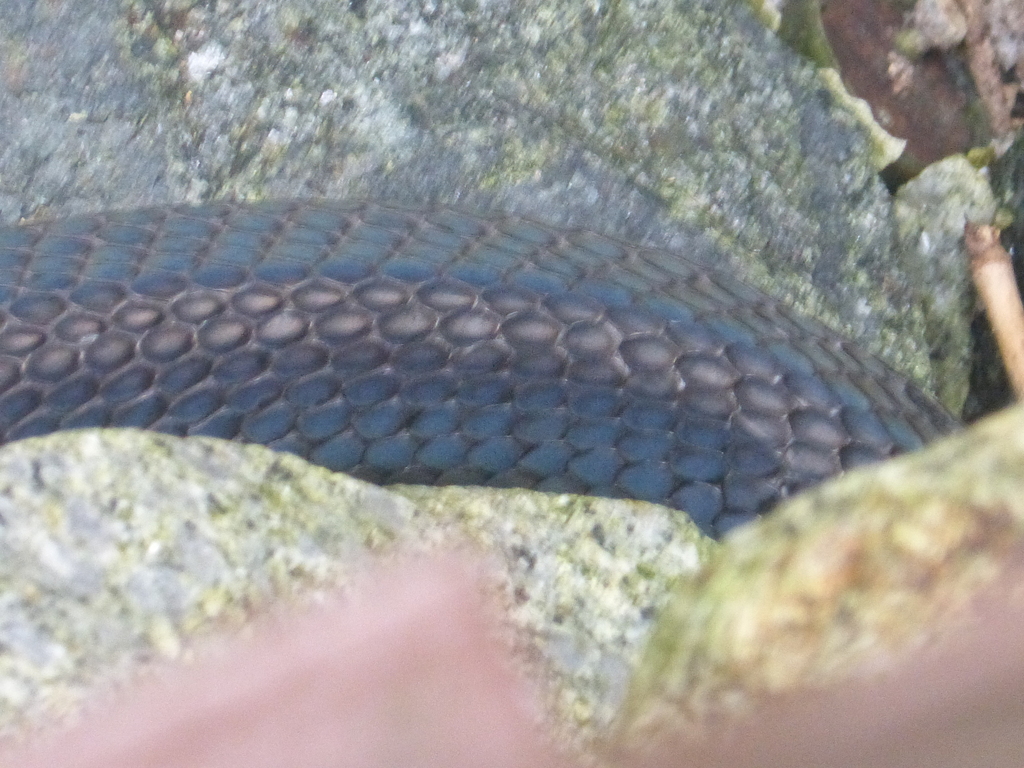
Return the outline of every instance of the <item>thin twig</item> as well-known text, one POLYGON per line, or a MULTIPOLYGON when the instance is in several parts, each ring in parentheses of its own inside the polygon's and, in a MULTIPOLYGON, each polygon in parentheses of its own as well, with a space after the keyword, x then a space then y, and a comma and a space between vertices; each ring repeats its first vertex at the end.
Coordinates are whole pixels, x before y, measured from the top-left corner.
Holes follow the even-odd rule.
POLYGON ((991 226, 973 224, 969 222, 965 226, 965 242, 970 258, 971 269, 975 285, 986 311, 1000 350, 1006 370, 1018 400, 1024 399, 1024 310, 1018 290, 1010 256, 999 243, 999 230, 991 226))

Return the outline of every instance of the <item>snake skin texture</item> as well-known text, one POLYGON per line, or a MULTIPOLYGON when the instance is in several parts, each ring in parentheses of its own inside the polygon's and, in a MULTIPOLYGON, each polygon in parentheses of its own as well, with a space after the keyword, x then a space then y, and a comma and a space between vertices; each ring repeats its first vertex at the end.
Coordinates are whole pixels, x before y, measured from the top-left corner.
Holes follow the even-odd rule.
POLYGON ((778 500, 844 470, 908 450, 955 428, 958 423, 913 384, 835 333, 729 276, 672 253, 632 246, 586 231, 559 230, 514 217, 481 217, 449 210, 403 210, 372 203, 287 203, 163 207, 84 216, 0 230, 0 442, 86 426, 144 427, 179 435, 207 435, 263 444, 378 483, 484 484, 646 499, 682 508, 706 531, 715 535, 770 509, 778 500))

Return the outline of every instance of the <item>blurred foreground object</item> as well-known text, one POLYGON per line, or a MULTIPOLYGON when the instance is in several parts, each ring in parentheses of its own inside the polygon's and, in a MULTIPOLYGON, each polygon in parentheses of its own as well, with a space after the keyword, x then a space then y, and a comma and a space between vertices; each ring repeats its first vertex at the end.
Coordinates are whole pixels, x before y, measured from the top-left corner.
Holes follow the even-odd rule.
MULTIPOLYGON (((545 745, 537 726, 537 708, 509 670, 509 663, 484 616, 478 591, 465 568, 449 562, 408 565, 350 599, 298 615, 277 614, 257 626, 252 636, 208 648, 198 664, 155 676, 107 710, 92 712, 68 732, 50 734, 29 749, 5 756, 4 768, 189 768, 300 768, 412 766, 419 768, 547 768, 562 764, 545 745)), ((803 767, 950 768, 1012 768, 1024 763, 1024 599, 1021 548, 1017 548, 1013 573, 965 612, 942 642, 913 654, 895 655, 862 668, 860 678, 832 688, 764 698, 749 718, 708 724, 703 736, 674 736, 605 755, 604 765, 622 768, 736 768, 803 767)))
POLYGON ((72 768, 282 768, 369 768, 389 766, 500 768, 553 765, 536 728, 538 709, 516 680, 492 628, 485 619, 478 591, 465 568, 451 562, 411 564, 354 593, 353 599, 331 604, 300 615, 274 616, 257 626, 252 636, 209 649, 193 667, 164 671, 119 700, 112 708, 87 714, 78 725, 65 733, 49 734, 36 745, 3 761, 7 768, 53 767, 72 768))
POLYGON ((633 768, 700 766, 704 768, 817 768, 824 765, 830 768, 971 768, 1018 768, 1024 764, 1024 611, 1020 592, 1021 576, 1018 562, 1015 573, 998 588, 987 592, 961 627, 938 644, 910 658, 891 659, 880 672, 877 667, 859 679, 828 690, 775 697, 766 700, 748 720, 710 729, 706 740, 670 739, 619 758, 633 768))

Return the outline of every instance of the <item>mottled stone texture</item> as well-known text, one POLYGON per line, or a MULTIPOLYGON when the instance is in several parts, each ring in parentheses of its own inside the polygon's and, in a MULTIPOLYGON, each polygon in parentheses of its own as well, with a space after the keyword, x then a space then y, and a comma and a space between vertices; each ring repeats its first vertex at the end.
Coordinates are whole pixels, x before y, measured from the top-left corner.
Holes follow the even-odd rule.
POLYGON ((986 176, 962 156, 957 155, 932 164, 898 190, 894 204, 894 212, 905 253, 907 270, 914 275, 916 284, 930 287, 922 296, 928 344, 933 351, 932 364, 936 374, 938 396, 952 412, 960 413, 967 399, 972 353, 971 327, 964 319, 972 317, 975 304, 975 289, 968 269, 969 259, 963 241, 965 223, 989 224, 995 216, 997 205, 986 176))
POLYGON ((648 504, 485 489, 404 489, 399 495, 264 448, 205 438, 183 439, 130 430, 82 431, 11 443, 0 451, 0 722, 4 734, 45 717, 65 716, 153 659, 188 657, 190 642, 216 628, 236 627, 273 601, 309 600, 324 590, 346 585, 357 567, 400 546, 403 552, 466 546, 488 554, 497 595, 508 610, 519 656, 546 685, 552 711, 571 739, 606 727, 617 708, 650 626, 676 577, 698 571, 714 546, 679 512, 648 504))

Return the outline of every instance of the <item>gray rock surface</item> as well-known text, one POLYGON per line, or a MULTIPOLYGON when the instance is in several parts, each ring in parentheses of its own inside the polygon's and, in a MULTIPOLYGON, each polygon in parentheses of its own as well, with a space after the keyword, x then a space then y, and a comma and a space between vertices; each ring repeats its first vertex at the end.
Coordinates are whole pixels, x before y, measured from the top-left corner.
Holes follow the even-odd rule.
POLYGON ((972 353, 971 327, 964 320, 974 314, 975 294, 963 237, 965 223, 990 224, 996 214, 997 204, 986 177, 963 156, 954 156, 932 164, 898 191, 894 205, 899 234, 903 241, 907 270, 918 284, 931 287, 921 295, 929 347, 935 351, 932 363, 937 375, 939 397, 953 413, 960 412, 967 397, 972 353))
POLYGON ((527 492, 505 494, 483 489, 407 489, 396 494, 266 449, 204 438, 183 439, 132 430, 86 430, 15 442, 0 450, 0 733, 9 734, 43 719, 73 715, 87 697, 99 697, 155 659, 187 657, 191 641, 213 629, 235 627, 272 601, 313 599, 321 590, 344 586, 354 568, 374 557, 467 545, 483 552, 491 566, 495 591, 507 610, 520 658, 530 660, 530 672, 547 683, 553 714, 573 739, 608 725, 622 697, 646 636, 675 579, 698 571, 714 546, 679 512, 652 505, 527 492))
POLYGON ((992 0, 987 4, 988 20, 993 32, 993 41, 997 57, 1002 67, 1007 70, 1024 65, 1024 7, 1016 0, 992 0))
POLYGON ((854 118, 834 101, 812 67, 779 43, 740 0, 692 0, 677 4, 631 1, 591 5, 540 0, 462 4, 399 0, 339 4, 331 0, 241 1, 229 7, 168 0, 101 0, 91 3, 0 1, 0 81, 0 219, 215 197, 372 196, 411 203, 448 202, 475 208, 500 208, 673 248, 726 265, 837 326, 928 386, 932 381, 915 290, 893 256, 893 223, 886 193, 867 160, 867 141, 854 118))
POLYGON ((13 443, 0 449, 0 685, 0 728, 6 731, 42 716, 72 713, 92 684, 125 676, 139 661, 179 656, 189 634, 216 624, 236 624, 257 606, 314 588, 343 582, 344 572, 368 557, 368 550, 394 540, 400 527, 417 514, 412 504, 379 488, 306 465, 293 457, 208 439, 181 440, 151 433, 115 432, 65 432, 52 437, 13 443))

